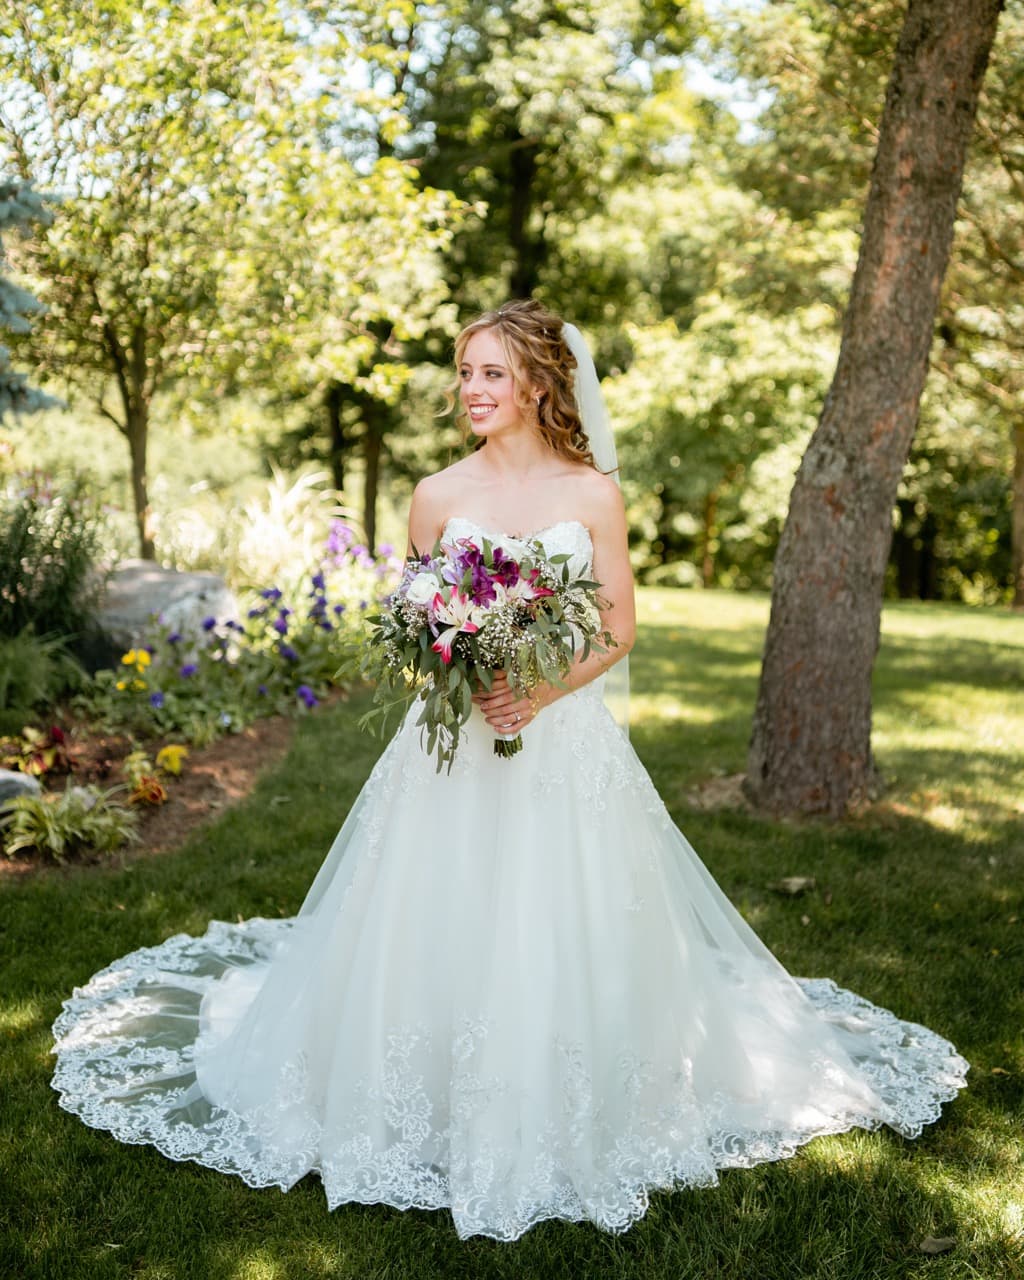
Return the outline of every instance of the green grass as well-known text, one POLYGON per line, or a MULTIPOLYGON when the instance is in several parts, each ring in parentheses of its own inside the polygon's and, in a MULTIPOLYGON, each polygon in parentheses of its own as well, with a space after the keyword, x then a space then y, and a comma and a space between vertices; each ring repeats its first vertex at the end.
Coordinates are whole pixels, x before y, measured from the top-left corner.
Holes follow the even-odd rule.
POLYGON ((292 913, 372 763, 378 744, 358 734, 351 705, 302 720, 291 754, 249 798, 175 855, 115 868, 46 871, 0 888, 2 1111, 0 1134, 0 1276, 33 1280, 246 1280, 611 1277, 627 1280, 898 1280, 1024 1277, 1024 617, 939 607, 897 606, 887 610, 877 675, 876 745, 891 787, 874 811, 847 825, 774 823, 737 812, 690 811, 685 797, 701 779, 742 770, 767 608, 764 598, 646 590, 641 593, 642 636, 633 663, 633 741, 680 824, 728 893, 794 974, 826 976, 949 1036, 973 1064, 969 1087, 916 1143, 884 1131, 818 1140, 788 1162, 725 1174, 717 1190, 656 1195, 647 1217, 621 1237, 581 1225, 544 1223, 513 1245, 457 1240, 448 1215, 348 1205, 328 1215, 314 1177, 287 1194, 256 1190, 208 1170, 169 1162, 150 1149, 124 1147, 59 1111, 50 1088, 49 1027, 65 994, 117 955, 180 931, 202 932, 208 919, 292 913), (766 884, 788 874, 814 875, 819 890, 802 900, 777 897, 766 884), (952 1253, 929 1259, 916 1246, 926 1235, 956 1237, 952 1253))

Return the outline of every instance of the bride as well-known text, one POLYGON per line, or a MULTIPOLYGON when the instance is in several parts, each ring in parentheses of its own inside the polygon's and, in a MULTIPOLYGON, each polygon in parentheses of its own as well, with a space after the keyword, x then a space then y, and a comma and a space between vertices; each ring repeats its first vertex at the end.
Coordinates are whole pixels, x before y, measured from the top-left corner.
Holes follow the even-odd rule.
POLYGON ((530 541, 600 582, 615 647, 575 664, 565 688, 544 687, 522 698, 502 679, 478 697, 450 774, 437 773, 421 742, 415 705, 378 761, 294 919, 212 923, 203 938, 179 935, 118 960, 73 994, 54 1027, 61 1106, 119 1138, 240 1176, 252 1186, 290 1187, 311 1170, 319 1173, 331 1208, 349 1201, 450 1209, 458 1233, 513 1240, 542 1219, 586 1220, 619 1232, 645 1213, 652 1189, 711 1186, 722 1169, 781 1159, 816 1136, 884 1124, 913 1138, 964 1085, 967 1065, 946 1040, 823 980, 791 979, 725 898, 670 817, 602 697, 634 641, 634 608, 624 512, 595 372, 579 332, 535 302, 509 303, 468 326, 456 343, 458 397, 478 448, 415 490, 409 521, 410 546, 487 537, 514 553, 530 541), (493 735, 521 731, 525 748, 511 760, 494 756, 493 735))

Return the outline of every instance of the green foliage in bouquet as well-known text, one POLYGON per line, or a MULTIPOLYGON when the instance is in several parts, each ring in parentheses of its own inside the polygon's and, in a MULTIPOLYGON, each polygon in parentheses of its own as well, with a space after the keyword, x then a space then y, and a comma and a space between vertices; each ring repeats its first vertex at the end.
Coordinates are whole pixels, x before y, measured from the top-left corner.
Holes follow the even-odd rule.
MULTIPOLYGON (((612 634, 601 628, 599 582, 572 576, 567 554, 547 557, 539 541, 526 542, 527 553, 516 560, 486 538, 478 545, 466 538, 453 544, 437 542, 430 555, 409 557, 401 582, 382 613, 368 619, 372 631, 344 672, 354 669, 376 685, 375 706, 361 718, 360 727, 385 729, 392 711, 419 697, 424 706, 417 722, 425 729, 427 753, 436 754, 438 771, 452 765, 463 725, 470 717, 474 692, 492 687, 495 672, 504 671, 512 688, 525 697, 544 682, 562 688, 573 664, 614 645, 612 634)), ((522 749, 521 735, 495 739, 494 753, 507 758, 522 749)))

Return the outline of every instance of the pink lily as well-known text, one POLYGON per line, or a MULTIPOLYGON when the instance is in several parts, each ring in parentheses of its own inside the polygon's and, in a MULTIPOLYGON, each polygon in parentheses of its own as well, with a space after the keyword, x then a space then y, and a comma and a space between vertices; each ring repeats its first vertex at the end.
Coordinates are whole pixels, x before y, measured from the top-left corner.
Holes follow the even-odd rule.
POLYGON ((436 594, 431 606, 431 611, 435 619, 449 625, 439 633, 432 646, 433 651, 440 653, 444 662, 448 665, 452 659, 452 644, 456 635, 462 633, 472 634, 479 630, 479 624, 476 620, 480 612, 471 599, 454 589, 447 603, 440 592, 436 594))

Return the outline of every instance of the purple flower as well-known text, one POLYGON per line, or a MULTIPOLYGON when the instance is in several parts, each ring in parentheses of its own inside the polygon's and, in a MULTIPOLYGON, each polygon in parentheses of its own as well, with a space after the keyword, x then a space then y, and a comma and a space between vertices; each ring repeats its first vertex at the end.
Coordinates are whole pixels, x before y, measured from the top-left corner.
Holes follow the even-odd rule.
POLYGON ((249 610, 247 616, 251 620, 265 616, 266 609, 261 607, 254 607, 249 610))
POLYGON ((389 543, 379 544, 376 550, 377 557, 386 557, 394 554, 394 546, 389 543))
POLYGON ((281 598, 282 594, 281 590, 275 587, 271 587, 265 589, 260 592, 260 596, 267 601, 275 602, 281 598))
POLYGON ((273 629, 280 635, 282 636, 286 634, 288 630, 288 623, 284 615, 282 613, 272 624, 273 629))
POLYGON ((196 674, 198 670, 198 664, 189 662, 181 666, 179 670, 179 675, 184 678, 188 678, 196 674))
POLYGON ((267 685, 260 683, 257 688, 257 693, 261 696, 266 696, 268 692, 267 685))
POLYGON ((154 708, 158 709, 163 707, 165 700, 165 696, 163 692, 159 691, 155 691, 150 694, 149 702, 154 708))
POLYGON ((326 548, 328 552, 339 558, 345 554, 354 540, 354 534, 342 521, 337 520, 332 523, 326 543, 326 548))
POLYGON ((318 621, 318 626, 322 629, 328 632, 332 632, 334 629, 333 624, 325 618, 318 621))
POLYGON ((154 648, 149 644, 141 646, 142 650, 149 654, 151 657, 154 653, 154 648))
POLYGON ((176 631, 172 633, 167 638, 169 644, 176 645, 182 640, 182 634, 176 631))
POLYGON ((319 572, 314 574, 311 580, 313 586, 316 591, 321 591, 325 590, 325 580, 323 572, 319 572))
POLYGON ((203 630, 209 632, 216 626, 216 618, 213 616, 207 616, 202 622, 202 626, 203 630))
POLYGON ((311 709, 318 704, 318 700, 314 692, 311 687, 305 684, 300 684, 296 690, 296 694, 305 704, 307 708, 311 709))
POLYGON ((346 610, 345 604, 340 603, 333 606, 333 611, 336 616, 341 617, 346 610))
POLYGON ((279 648, 280 655, 287 661, 298 661, 298 654, 294 648, 286 644, 282 644, 279 648))
POLYGON ((365 599, 359 602, 358 608, 362 611, 365 611, 368 607, 368 603, 365 599))

